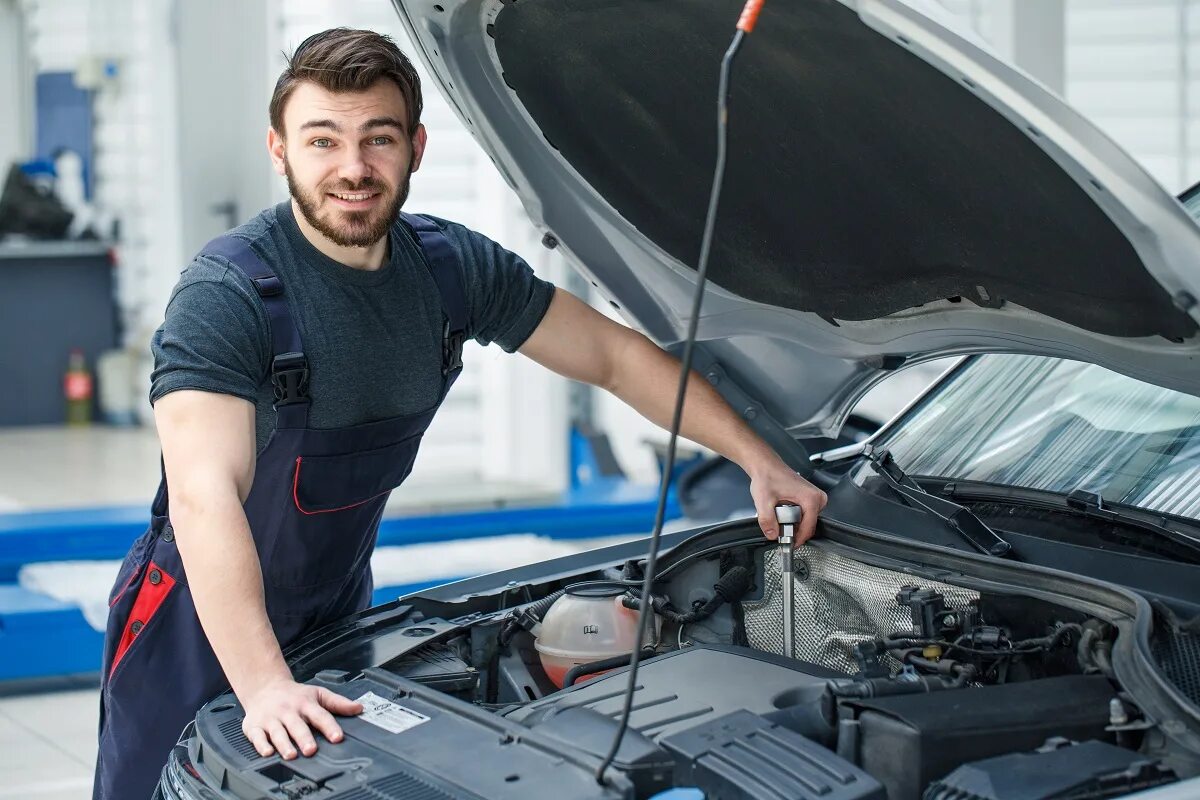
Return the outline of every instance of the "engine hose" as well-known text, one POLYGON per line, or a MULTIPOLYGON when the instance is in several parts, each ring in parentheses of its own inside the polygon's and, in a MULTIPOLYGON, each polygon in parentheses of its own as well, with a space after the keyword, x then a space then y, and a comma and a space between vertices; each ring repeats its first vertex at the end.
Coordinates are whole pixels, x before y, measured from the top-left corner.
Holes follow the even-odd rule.
MULTIPOLYGON (((715 596, 702 607, 694 611, 683 613, 677 611, 670 607, 668 598, 662 597, 651 597, 651 606, 655 612, 667 620, 680 625, 686 625, 710 617, 725 601, 720 596, 715 596)), ((641 611, 643 599, 632 595, 627 595, 622 598, 622 606, 635 611, 641 611)))
POLYGON ((1012 644, 1013 649, 1020 649, 1034 647, 1050 650, 1055 647, 1072 632, 1082 635, 1083 630, 1082 626, 1076 623, 1068 623, 1060 626, 1051 634, 1045 637, 1017 641, 1012 644))
MULTIPOLYGON (((564 677, 563 688, 567 688, 573 685, 581 677, 604 671, 626 666, 631 662, 631 653, 626 653, 620 655, 588 663, 575 665, 568 670, 564 677)), ((643 650, 641 656, 643 660, 653 657, 655 650, 649 648, 643 650)))
MULTIPOLYGON (((670 607, 668 598, 651 596, 651 604, 654 611, 670 621, 679 625, 686 625, 709 618, 723 605, 728 602, 732 603, 742 599, 749 590, 752 581, 750 571, 744 566, 736 565, 722 575, 714 587, 714 596, 699 608, 690 612, 679 612, 670 607)), ((643 599, 631 593, 622 598, 622 604, 631 610, 640 611, 643 599)))
POLYGON ((1093 652, 1093 645, 1098 637, 1097 631, 1093 628, 1088 628, 1083 631, 1077 646, 1077 659, 1085 674, 1100 671, 1093 652))
POLYGON ((507 647, 518 631, 532 629, 534 623, 540 622, 553 604, 565 594, 565 589, 560 589, 533 603, 521 607, 508 616, 502 624, 498 637, 499 642, 502 647, 507 647))
POLYGON ((530 605, 525 607, 526 611, 534 616, 540 621, 552 605, 561 597, 565 594, 565 589, 560 589, 541 599, 530 605))

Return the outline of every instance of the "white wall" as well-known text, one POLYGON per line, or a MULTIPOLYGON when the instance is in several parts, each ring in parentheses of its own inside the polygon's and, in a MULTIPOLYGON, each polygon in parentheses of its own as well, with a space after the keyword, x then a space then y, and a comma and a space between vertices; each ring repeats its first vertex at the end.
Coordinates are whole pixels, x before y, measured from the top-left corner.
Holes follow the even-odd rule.
POLYGON ((202 3, 179 2, 174 23, 178 89, 178 124, 180 163, 182 245, 185 258, 198 251, 204 244, 231 227, 238 226, 274 201, 274 173, 266 151, 267 111, 271 90, 267 67, 274 59, 266 44, 270 25, 274 20, 267 3, 238 0, 206 0, 202 3))
POLYGON ((28 159, 32 146, 32 130, 31 83, 23 32, 22 13, 15 0, 0 0, 0 181, 13 162, 28 159))
POLYGON ((1068 19, 1068 71, 1067 98, 1135 156, 1169 191, 1178 192, 1200 179, 1200 138, 1197 126, 1200 121, 1200 50, 1197 46, 1197 33, 1200 29, 1200 3, 1189 0, 1070 0, 1068 19))
POLYGON ((1168 190, 1177 193, 1200 179, 1200 0, 940 0, 941 4, 994 45, 998 51, 1049 84, 1130 153, 1168 190), (1063 7, 1062 52, 1051 57, 1061 65, 1061 82, 1046 79, 1045 64, 1052 42, 1042 21, 1058 7, 1063 7))

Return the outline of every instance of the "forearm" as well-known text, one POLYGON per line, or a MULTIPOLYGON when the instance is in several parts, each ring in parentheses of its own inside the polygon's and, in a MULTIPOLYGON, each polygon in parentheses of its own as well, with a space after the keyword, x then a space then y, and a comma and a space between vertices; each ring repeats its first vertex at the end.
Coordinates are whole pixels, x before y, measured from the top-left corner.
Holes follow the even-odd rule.
POLYGON ((188 577, 188 582, 202 627, 235 693, 243 699, 273 680, 291 678, 266 612, 261 568, 245 514, 236 492, 214 491, 202 502, 189 502, 172 493, 172 523, 188 577))
MULTIPOLYGON (((772 448, 755 433, 728 405, 702 375, 693 369, 689 377, 680 432, 681 436, 715 451, 737 464, 752 477, 759 469, 777 466, 781 461, 772 448)), ((610 391, 655 424, 670 429, 677 394, 680 362, 641 335, 635 335, 625 347, 613 370, 610 391)))

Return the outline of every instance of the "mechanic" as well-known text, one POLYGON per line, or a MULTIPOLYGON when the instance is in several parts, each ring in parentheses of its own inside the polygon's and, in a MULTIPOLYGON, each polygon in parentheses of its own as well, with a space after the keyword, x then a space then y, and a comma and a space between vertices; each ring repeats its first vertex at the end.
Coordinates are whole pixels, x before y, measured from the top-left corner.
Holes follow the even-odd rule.
MULTIPOLYGON (((267 145, 275 170, 286 177, 291 198, 209 244, 183 271, 152 344, 155 362, 151 394, 164 468, 148 531, 132 545, 113 588, 105 643, 95 798, 149 798, 172 746, 203 703, 230 686, 246 711, 242 731, 261 755, 311 755, 317 750, 314 731, 337 743, 343 734, 333 715, 355 715, 362 708, 346 698, 294 681, 280 650, 321 625, 368 606, 373 591, 369 562, 386 498, 412 468, 421 437, 460 370, 463 338, 521 353, 562 375, 603 387, 661 426, 669 425, 680 365, 643 335, 609 320, 572 295, 537 278, 521 258, 458 223, 400 213, 426 147, 420 83, 413 66, 389 38, 366 30, 331 29, 306 39, 288 61, 270 100, 267 145)), ((697 374, 687 393, 681 434, 732 459, 748 473, 759 522, 769 539, 777 536, 774 505, 787 500, 804 508, 801 542, 812 535, 826 495, 792 471, 697 374)))

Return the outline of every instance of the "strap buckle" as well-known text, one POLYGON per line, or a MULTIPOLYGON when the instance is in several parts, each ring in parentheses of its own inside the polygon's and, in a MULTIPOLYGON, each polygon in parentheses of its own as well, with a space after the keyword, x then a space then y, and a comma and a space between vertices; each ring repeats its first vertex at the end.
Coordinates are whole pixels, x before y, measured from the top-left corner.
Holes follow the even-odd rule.
POLYGON ((305 354, 298 352, 292 352, 273 357, 271 372, 276 407, 309 401, 308 391, 309 369, 305 354))
POLYGON ((465 341, 465 331, 451 331, 448 319, 444 325, 443 337, 442 372, 444 376, 463 367, 462 355, 465 341))

